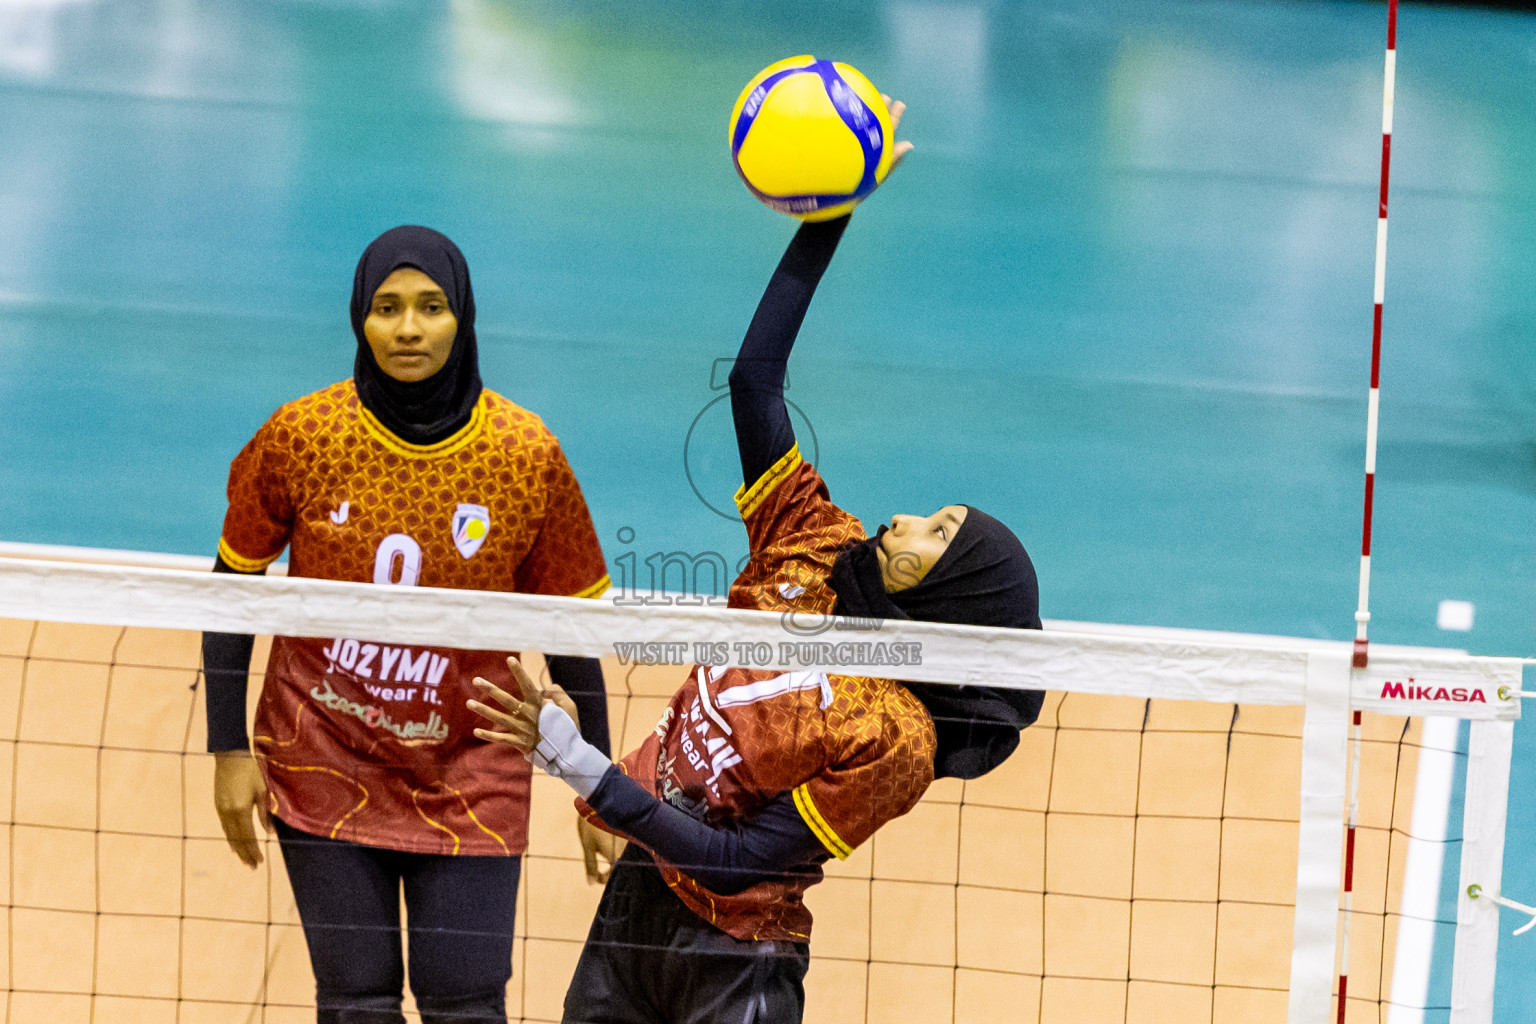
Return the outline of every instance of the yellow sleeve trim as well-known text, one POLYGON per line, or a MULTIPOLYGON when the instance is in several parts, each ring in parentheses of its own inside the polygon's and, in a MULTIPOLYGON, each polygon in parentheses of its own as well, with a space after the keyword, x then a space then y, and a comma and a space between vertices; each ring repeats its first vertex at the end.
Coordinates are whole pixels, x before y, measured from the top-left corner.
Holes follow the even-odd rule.
POLYGON ((847 859, 853 851, 837 834, 825 820, 816 807, 810 795, 806 784, 801 784, 792 791, 794 803, 801 816, 811 830, 827 849, 840 860, 847 859))
POLYGON ((611 578, 605 573, 598 581, 571 596, 579 598, 599 598, 611 587, 611 578))
POLYGON ((262 559, 249 559, 240 555, 221 537, 218 546, 219 557, 232 568, 241 573, 259 573, 268 567, 281 553, 262 559))
POLYGON ((739 488, 734 497, 735 502, 743 518, 750 517, 780 483, 796 470, 802 464, 803 459, 798 449, 797 443, 749 488, 744 484, 739 488))

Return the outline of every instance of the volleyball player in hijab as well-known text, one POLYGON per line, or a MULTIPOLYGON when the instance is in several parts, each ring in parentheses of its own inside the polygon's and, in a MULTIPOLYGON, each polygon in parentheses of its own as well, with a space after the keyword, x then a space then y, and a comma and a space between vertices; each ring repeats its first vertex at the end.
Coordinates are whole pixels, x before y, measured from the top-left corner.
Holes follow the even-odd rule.
MULTIPOLYGON (((514 751, 478 739, 464 704, 474 675, 509 681, 505 653, 372 643, 360 638, 274 638, 257 711, 253 760, 244 717, 252 637, 210 633, 203 636, 210 751, 216 754, 215 800, 227 840, 252 868, 261 860, 251 811, 277 831, 314 967, 320 1024, 403 1024, 400 900, 406 901, 411 988, 424 1022, 504 1021, 521 853, 526 847, 531 766, 514 751)), ((474 299, 465 259, 449 238, 424 227, 402 226, 370 243, 356 266, 350 316, 357 344, 353 377, 280 407, 233 461, 216 571, 260 573, 287 547, 290 575, 382 584, 596 597, 608 586, 604 559, 579 485, 555 437, 536 415, 482 386, 478 365, 474 299)), ((550 658, 550 676, 572 695, 585 744, 609 749, 602 674, 595 659, 550 658)), ((580 822, 590 874, 597 874, 596 848, 609 838, 580 822)))
MULTIPOLYGON (((642 745, 616 765, 580 738, 558 689, 541 690, 513 661, 523 700, 479 680, 482 697, 471 705, 494 726, 480 735, 515 747, 576 789, 583 814, 632 841, 612 873, 567 994, 565 1024, 703 1024, 725 1020, 783 1024, 801 1020, 811 918, 802 898, 829 857, 846 858, 882 825, 912 808, 935 777, 975 778, 1003 762, 1040 711, 1042 693, 930 685, 856 676, 696 667, 642 745)), ((729 379, 744 485, 735 496, 749 535, 751 559, 730 590, 731 607, 1039 629, 1036 575, 1022 543, 1000 522, 970 505, 948 505, 929 515, 898 515, 869 539, 858 520, 832 503, 824 481, 797 448, 782 394, 787 360, 810 300, 849 219, 801 226, 758 306, 729 379)))

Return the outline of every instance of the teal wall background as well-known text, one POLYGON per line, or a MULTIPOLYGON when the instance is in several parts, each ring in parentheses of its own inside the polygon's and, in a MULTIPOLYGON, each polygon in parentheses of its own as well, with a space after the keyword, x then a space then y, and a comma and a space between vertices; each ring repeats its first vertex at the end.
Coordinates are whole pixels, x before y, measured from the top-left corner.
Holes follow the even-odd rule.
MULTIPOLYGON (((857 216, 807 322, 791 371, 790 397, 804 412, 834 497, 868 520, 965 500, 1012 523, 1038 563, 1046 616, 1347 638, 1354 621, 1386 7, 1360 2, 873 0, 662 2, 36 0, 0 10, 0 539, 211 554, 217 540, 228 461, 276 405, 351 374, 347 303, 354 260, 374 234, 401 221, 431 224, 458 240, 475 275, 486 383, 546 417, 577 467, 610 557, 675 550, 745 553, 739 527, 704 507, 688 478, 723 508, 739 480, 724 404, 709 409, 712 360, 731 356, 793 223, 754 202, 733 176, 724 135, 731 101, 757 68, 798 51, 850 61, 911 108, 903 129, 917 151, 857 216), (697 420, 690 471, 682 448, 697 420)), ((1536 400, 1536 175, 1536 19, 1529 13, 1405 6, 1401 15, 1371 636, 1509 655, 1536 653, 1536 400), (1434 610, 1445 597, 1477 603, 1472 633, 1438 632, 1434 610)), ((1536 739, 1520 728, 1505 889, 1515 898, 1536 898, 1536 739)), ((1531 941, 1503 940, 1499 1020, 1513 1024, 1536 997, 1531 941)))

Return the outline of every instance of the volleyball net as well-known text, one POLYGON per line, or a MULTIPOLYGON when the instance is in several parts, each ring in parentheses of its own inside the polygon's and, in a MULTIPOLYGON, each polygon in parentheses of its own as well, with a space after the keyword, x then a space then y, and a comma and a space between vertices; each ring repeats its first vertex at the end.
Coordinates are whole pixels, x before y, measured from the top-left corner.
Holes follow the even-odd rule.
MULTIPOLYGON (((902 679, 1047 690, 1044 712, 1003 767, 977 781, 938 781, 918 806, 840 863, 806 897, 816 918, 806 1020, 816 1022, 1288 1022, 1491 1021, 1499 909, 1466 889, 1499 893, 1508 777, 1522 661, 1431 649, 1373 646, 1368 669, 1351 669, 1348 643, 1052 622, 1040 633, 893 621, 860 635, 766 613, 316 581, 219 575, 182 568, 69 561, 0 557, 0 750, 8 795, 5 1020, 303 1022, 314 1016, 307 952, 274 841, 260 871, 245 870, 226 846, 212 804, 212 758, 206 754, 198 635, 205 630, 602 657, 616 756, 639 745, 698 656, 739 666, 891 676, 890 645, 903 645, 902 679), (1357 729, 1358 775, 1347 951, 1342 936, 1351 729, 1357 729), (1341 1018, 1337 978, 1350 979, 1341 1018)), ((512 1021, 555 1021, 599 895, 585 880, 568 789, 536 772, 508 1007, 512 1021)), ((259 693, 266 643, 259 641, 249 698, 259 693)))

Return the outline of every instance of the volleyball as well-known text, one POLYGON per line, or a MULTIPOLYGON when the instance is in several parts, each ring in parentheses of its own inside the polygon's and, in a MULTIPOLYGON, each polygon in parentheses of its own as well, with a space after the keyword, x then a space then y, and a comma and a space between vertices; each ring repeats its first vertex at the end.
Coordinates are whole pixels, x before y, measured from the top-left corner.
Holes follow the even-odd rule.
POLYGON ((876 189, 889 171, 895 154, 891 116, 879 92, 862 73, 848 64, 802 55, 776 62, 759 72, 741 92, 731 114, 729 136, 734 166, 750 192, 771 208, 807 221, 827 220, 845 214, 876 189))

